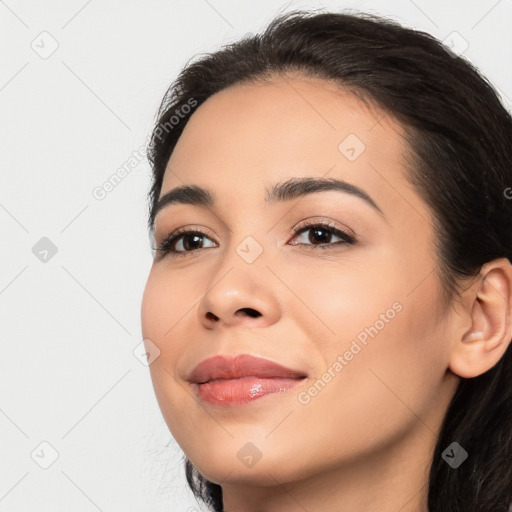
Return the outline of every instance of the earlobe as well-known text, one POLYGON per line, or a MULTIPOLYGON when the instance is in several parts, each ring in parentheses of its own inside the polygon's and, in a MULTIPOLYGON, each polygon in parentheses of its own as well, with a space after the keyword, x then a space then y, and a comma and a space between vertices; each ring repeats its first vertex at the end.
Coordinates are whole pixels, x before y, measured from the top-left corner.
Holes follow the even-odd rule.
POLYGON ((469 300, 468 304, 471 309, 471 325, 454 343, 450 356, 450 370, 459 376, 465 378, 471 378, 481 375, 496 365, 506 351, 512 340, 512 266, 507 258, 500 258, 487 263, 482 266, 479 278, 470 289, 465 292, 469 300))

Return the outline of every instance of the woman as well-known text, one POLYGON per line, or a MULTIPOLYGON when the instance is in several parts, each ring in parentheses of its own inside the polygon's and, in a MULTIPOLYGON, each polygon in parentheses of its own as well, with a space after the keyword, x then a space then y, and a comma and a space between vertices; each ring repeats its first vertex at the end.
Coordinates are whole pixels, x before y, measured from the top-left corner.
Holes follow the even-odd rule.
POLYGON ((188 64, 164 97, 148 151, 153 169, 149 224, 157 248, 142 302, 142 327, 149 353, 158 351, 150 368, 156 396, 168 427, 186 455, 186 475, 193 492, 216 511, 252 511, 507 512, 512 502, 512 188, 512 120, 489 83, 465 60, 452 53, 431 36, 374 16, 336 13, 291 12, 273 21, 263 34, 249 37, 188 64))

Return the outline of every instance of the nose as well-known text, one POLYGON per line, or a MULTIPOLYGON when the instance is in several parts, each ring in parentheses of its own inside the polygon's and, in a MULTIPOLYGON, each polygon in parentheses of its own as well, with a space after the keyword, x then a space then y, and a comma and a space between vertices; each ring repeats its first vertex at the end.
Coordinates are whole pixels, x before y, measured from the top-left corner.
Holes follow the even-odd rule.
POLYGON ((266 267, 264 258, 248 263, 242 259, 232 249, 231 256, 224 256, 214 272, 200 301, 198 308, 199 321, 206 329, 217 329, 242 325, 253 327, 262 327, 272 325, 281 317, 282 309, 277 295, 278 291, 278 281, 272 272, 266 267))

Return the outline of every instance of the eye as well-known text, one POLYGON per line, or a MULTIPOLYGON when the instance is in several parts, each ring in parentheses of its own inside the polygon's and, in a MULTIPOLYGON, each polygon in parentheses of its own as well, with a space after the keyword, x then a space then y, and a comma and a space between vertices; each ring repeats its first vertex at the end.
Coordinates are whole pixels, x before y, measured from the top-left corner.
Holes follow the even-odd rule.
POLYGON ((204 244, 203 240, 210 240, 205 233, 196 229, 192 229, 180 228, 167 236, 161 243, 157 245, 156 250, 160 255, 162 257, 168 254, 172 254, 173 257, 179 257, 196 250, 211 247, 204 244))
POLYGON ((299 239, 302 238, 302 242, 290 244, 293 245, 303 245, 308 246, 313 249, 328 249, 335 248, 342 244, 347 244, 352 245, 356 243, 355 237, 347 232, 337 227, 333 222, 318 222, 314 223, 310 222, 308 223, 303 223, 294 229, 294 238, 300 235, 299 239), (341 240, 339 241, 332 241, 333 235, 341 240), (308 236, 305 235, 309 232, 308 236))

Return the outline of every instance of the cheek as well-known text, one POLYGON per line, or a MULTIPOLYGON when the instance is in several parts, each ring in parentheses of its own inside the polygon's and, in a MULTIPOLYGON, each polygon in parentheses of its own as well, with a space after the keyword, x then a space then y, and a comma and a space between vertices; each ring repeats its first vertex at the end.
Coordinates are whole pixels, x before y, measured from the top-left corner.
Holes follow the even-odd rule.
MULTIPOLYGON (((300 297, 307 297, 307 305, 314 314, 296 316, 314 340, 322 360, 318 367, 319 371, 331 369, 336 378, 325 375, 325 380, 331 380, 323 392, 320 400, 327 409, 330 403, 343 403, 340 422, 346 421, 346 410, 365 416, 366 412, 388 418, 394 417, 408 422, 412 413, 404 404, 420 408, 425 407, 436 393, 446 369, 446 346, 442 336, 443 319, 439 318, 437 309, 438 291, 432 276, 412 293, 409 284, 412 279, 406 272, 407 267, 400 269, 390 264, 387 268, 382 264, 333 272, 328 276, 317 275, 296 285, 295 290, 300 297)), ((409 274, 414 273, 409 264, 409 274)), ((315 378, 323 378, 321 373, 315 378)), ((373 421, 368 416, 369 425, 373 421)), ((352 425, 357 429, 357 421, 352 425)))
POLYGON ((150 371, 155 374, 157 368, 164 367, 170 371, 174 372, 174 367, 188 340, 183 337, 183 326, 190 322, 189 315, 194 314, 193 306, 197 301, 197 297, 192 294, 193 287, 185 284, 184 280, 178 280, 170 273, 166 273, 155 267, 150 272, 144 291, 141 306, 141 323, 143 339, 148 339, 157 346, 160 351, 159 357, 150 365, 150 371))
POLYGON ((163 416, 172 434, 180 438, 180 430, 182 421, 176 421, 176 410, 185 411, 190 405, 188 395, 176 378, 176 367, 184 353, 187 345, 190 341, 184 334, 183 328, 187 321, 187 315, 193 314, 192 305, 198 300, 191 295, 191 286, 185 286, 182 280, 179 282, 172 276, 158 268, 153 267, 149 275, 144 291, 141 306, 141 322, 143 339, 148 339, 158 347, 159 355, 149 365, 150 374, 155 394, 163 416))
POLYGON ((195 299, 189 294, 192 287, 179 280, 171 273, 157 267, 153 267, 150 273, 144 290, 141 307, 141 323, 144 337, 153 338, 157 340, 164 340, 171 336, 175 330, 179 328, 179 320, 184 318, 191 309, 195 299))
POLYGON ((364 341, 368 336, 366 329, 376 325, 379 331, 390 321, 396 317, 400 308, 400 300, 403 295, 403 287, 398 280, 393 278, 394 273, 392 268, 385 268, 381 261, 379 266, 372 262, 368 262, 364 265, 351 262, 336 263, 331 266, 325 265, 307 273, 302 272, 302 279, 297 279, 298 270, 289 269, 290 274, 284 277, 287 281, 293 283, 293 291, 299 302, 292 296, 289 304, 295 304, 294 320, 301 324, 309 334, 309 338, 319 347, 334 347, 338 350, 345 350, 344 346, 356 337, 364 341), (299 310, 304 311, 300 315, 299 310))

